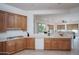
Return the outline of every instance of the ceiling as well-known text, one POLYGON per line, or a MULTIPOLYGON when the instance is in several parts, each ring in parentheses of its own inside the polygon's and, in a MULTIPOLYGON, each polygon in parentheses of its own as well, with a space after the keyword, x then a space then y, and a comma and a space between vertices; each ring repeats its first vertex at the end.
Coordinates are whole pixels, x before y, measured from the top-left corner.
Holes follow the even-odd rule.
POLYGON ((77 7, 79 7, 79 3, 5 3, 12 6, 13 6, 17 8, 19 8, 23 10, 47 10, 60 9, 69 9, 77 7))

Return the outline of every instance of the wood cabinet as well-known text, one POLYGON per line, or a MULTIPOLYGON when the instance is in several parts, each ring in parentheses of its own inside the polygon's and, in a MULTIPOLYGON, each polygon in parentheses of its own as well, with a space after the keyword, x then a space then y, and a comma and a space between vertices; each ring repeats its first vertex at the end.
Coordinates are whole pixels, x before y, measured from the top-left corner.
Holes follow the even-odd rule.
POLYGON ((57 25, 57 30, 65 30, 65 25, 57 25))
POLYGON ((23 45, 23 49, 27 49, 27 38, 24 38, 23 41, 24 41, 23 45))
POLYGON ((45 38, 44 41, 44 49, 51 49, 51 39, 47 38, 45 38))
POLYGON ((24 41, 23 39, 17 39, 16 42, 16 50, 17 52, 24 49, 23 45, 24 41))
POLYGON ((54 39, 51 39, 51 49, 58 49, 58 41, 54 39))
POLYGON ((78 30, 78 24, 67 24, 67 29, 70 30, 78 30))
POLYGON ((66 49, 71 50, 71 41, 69 40, 64 40, 66 41, 62 40, 62 49, 66 49))
POLYGON ((15 19, 15 14, 9 13, 8 12, 8 17, 7 24, 7 28, 16 28, 15 22, 16 24, 15 19))
POLYGON ((16 48, 15 44, 15 40, 11 40, 9 41, 0 42, 0 54, 11 54, 16 52, 15 46, 16 48))
POLYGON ((5 52, 8 52, 8 54, 11 53, 9 54, 14 53, 16 52, 16 51, 15 47, 16 49, 16 45, 15 40, 11 40, 6 42, 5 41, 6 48, 5 52))
POLYGON ((27 44, 27 49, 35 49, 35 39, 33 38, 27 38, 27 42, 26 40, 27 44))
POLYGON ((22 30, 27 30, 27 17, 26 16, 18 15, 17 18, 17 23, 18 21, 17 26, 22 30))
POLYGON ((5 31, 6 25, 5 21, 7 20, 6 15, 6 13, 2 11, 0 11, 0 32, 1 32, 5 31))
POLYGON ((54 30, 54 25, 48 25, 48 28, 52 30, 54 30))
POLYGON ((8 28, 11 29, 16 29, 27 30, 27 16, 20 15, 8 12, 2 11, 0 11, 0 32, 6 31, 8 28))
POLYGON ((15 14, 9 13, 8 16, 7 27, 10 28, 19 29, 24 30, 28 29, 26 28, 27 26, 27 17, 25 16, 15 14))
POLYGON ((48 49, 57 50, 71 50, 71 39, 69 38, 45 38, 44 41, 45 39, 44 47, 45 45, 44 49, 48 49))
POLYGON ((1 54, 3 50, 2 46, 3 48, 3 42, 0 42, 0 54, 1 54))
POLYGON ((22 38, 20 39, 16 39, 12 40, 12 39, 8 41, 6 41, 0 42, 0 54, 12 54, 16 52, 18 52, 22 50, 29 49, 35 49, 35 38, 22 38))

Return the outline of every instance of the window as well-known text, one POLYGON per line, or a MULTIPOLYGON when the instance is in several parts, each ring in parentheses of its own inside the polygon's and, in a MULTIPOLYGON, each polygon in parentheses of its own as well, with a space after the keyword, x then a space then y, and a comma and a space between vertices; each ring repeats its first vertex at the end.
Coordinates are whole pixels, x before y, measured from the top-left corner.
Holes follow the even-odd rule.
POLYGON ((43 32, 47 29, 46 28, 45 24, 39 23, 38 26, 38 32, 43 32))

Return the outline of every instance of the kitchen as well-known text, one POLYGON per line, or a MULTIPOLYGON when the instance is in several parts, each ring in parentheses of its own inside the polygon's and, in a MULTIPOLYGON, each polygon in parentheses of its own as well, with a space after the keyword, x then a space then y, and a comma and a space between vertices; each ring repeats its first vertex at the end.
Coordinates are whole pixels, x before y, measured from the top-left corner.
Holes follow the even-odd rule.
POLYGON ((78 41, 79 29, 79 22, 78 18, 79 20, 78 14, 79 16, 79 4, 77 3, 68 4, 60 3, 62 4, 54 3, 56 4, 50 3, 41 4, 37 3, 35 4, 29 3, 7 3, 3 4, 0 4, 0 54, 8 55, 9 54, 13 54, 11 55, 15 54, 15 55, 19 54, 23 55, 22 54, 26 55, 27 53, 29 56, 30 52, 32 54, 58 54, 59 52, 59 56, 61 54, 78 54, 77 50, 78 51, 79 50, 78 45, 79 39, 78 41), (77 52, 72 52, 75 51, 77 52), (75 36, 74 34, 75 32, 75 36))

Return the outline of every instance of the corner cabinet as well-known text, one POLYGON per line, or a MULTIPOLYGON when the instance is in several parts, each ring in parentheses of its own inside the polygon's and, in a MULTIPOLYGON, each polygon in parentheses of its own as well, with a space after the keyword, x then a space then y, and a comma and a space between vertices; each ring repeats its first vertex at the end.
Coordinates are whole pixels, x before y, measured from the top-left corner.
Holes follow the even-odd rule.
POLYGON ((11 54, 16 52, 16 51, 15 47, 16 49, 15 41, 17 40, 11 40, 6 42, 5 41, 5 45, 4 50, 5 48, 4 52, 8 53, 6 54, 11 54))

